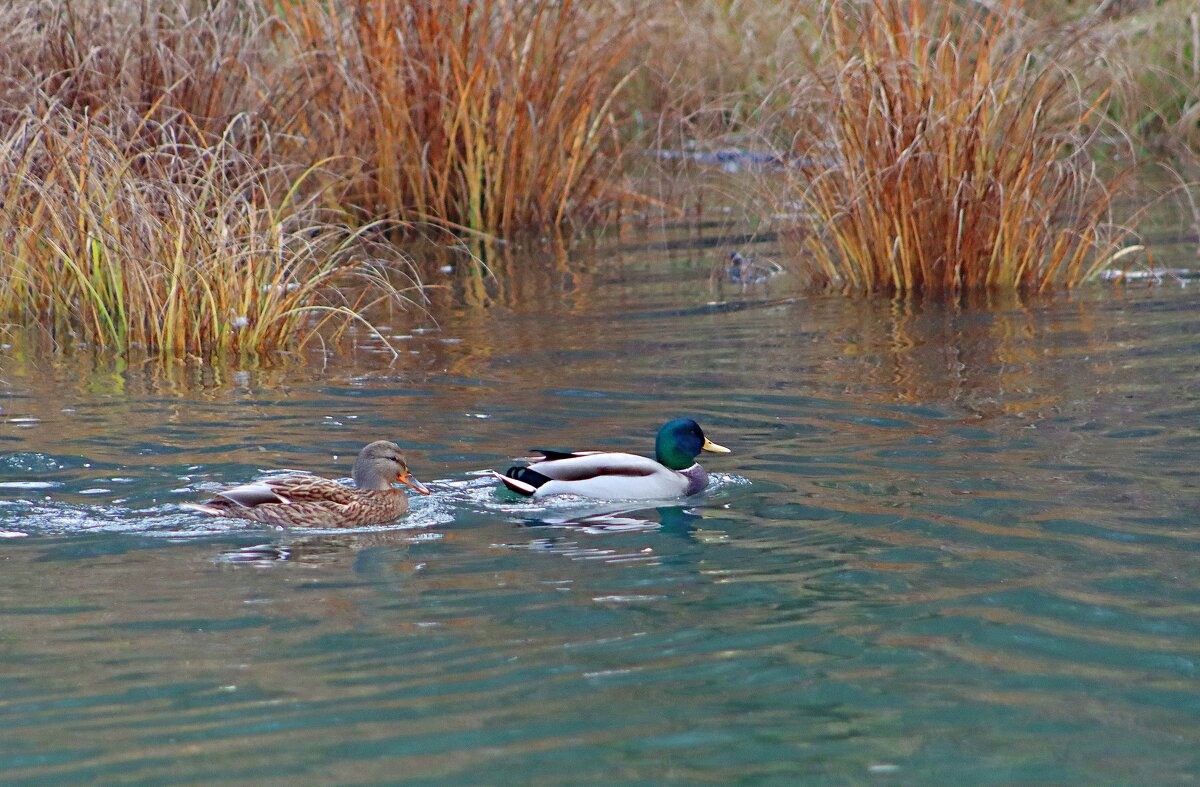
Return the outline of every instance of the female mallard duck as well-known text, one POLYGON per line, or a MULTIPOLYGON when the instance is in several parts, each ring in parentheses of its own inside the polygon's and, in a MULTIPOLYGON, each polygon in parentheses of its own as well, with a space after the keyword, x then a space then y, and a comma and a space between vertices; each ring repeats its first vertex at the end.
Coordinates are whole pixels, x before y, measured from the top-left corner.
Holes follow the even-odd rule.
POLYGON ((200 503, 188 503, 185 507, 212 515, 247 519, 270 525, 286 527, 352 527, 383 524, 396 520, 408 511, 408 500, 403 491, 391 485, 396 480, 423 494, 430 494, 429 490, 412 476, 397 445, 387 441, 375 441, 364 447, 355 461, 352 473, 355 489, 335 481, 309 474, 293 474, 271 477, 218 492, 214 498, 200 503))
POLYGON ((509 468, 505 475, 493 473, 509 489, 524 496, 540 498, 552 495, 567 494, 607 500, 662 499, 693 495, 703 490, 708 483, 708 474, 695 460, 701 451, 729 453, 728 449, 709 441, 695 420, 683 418, 669 421, 657 432, 655 460, 627 453, 587 451, 577 452, 534 450, 545 458, 524 467, 516 466, 509 468))

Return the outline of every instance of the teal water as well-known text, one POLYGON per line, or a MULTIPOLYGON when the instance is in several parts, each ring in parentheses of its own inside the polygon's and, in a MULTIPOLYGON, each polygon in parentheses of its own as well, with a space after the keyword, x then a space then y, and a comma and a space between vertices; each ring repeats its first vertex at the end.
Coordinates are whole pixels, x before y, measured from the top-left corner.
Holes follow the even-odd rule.
POLYGON ((644 248, 618 260, 553 268, 527 285, 480 295, 489 305, 388 326, 399 360, 367 337, 320 362, 249 372, 111 364, 5 348, 0 377, 0 778, 5 782, 351 783, 406 780, 464 783, 1177 783, 1200 774, 1200 481, 1200 287, 1106 288, 1035 302, 1001 298, 960 307, 790 296, 784 284, 715 293, 707 277, 718 251, 664 252, 644 248), (382 436, 404 444, 416 475, 435 490, 401 526, 342 533, 274 532, 179 511, 210 488, 283 466, 345 477, 358 446, 382 436), (706 459, 716 481, 704 498, 649 507, 498 500, 480 474, 535 446, 651 449, 656 426, 675 414, 691 415, 734 454, 706 459))

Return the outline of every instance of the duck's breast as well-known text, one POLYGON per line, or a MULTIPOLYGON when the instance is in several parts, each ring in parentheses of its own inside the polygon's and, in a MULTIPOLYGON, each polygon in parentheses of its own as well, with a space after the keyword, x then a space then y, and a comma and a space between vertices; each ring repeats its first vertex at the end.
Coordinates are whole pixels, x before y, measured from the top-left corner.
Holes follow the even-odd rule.
POLYGON ((706 470, 702 466, 697 463, 679 473, 686 481, 686 488, 683 494, 688 496, 696 494, 702 491, 707 487, 709 480, 709 476, 706 470))

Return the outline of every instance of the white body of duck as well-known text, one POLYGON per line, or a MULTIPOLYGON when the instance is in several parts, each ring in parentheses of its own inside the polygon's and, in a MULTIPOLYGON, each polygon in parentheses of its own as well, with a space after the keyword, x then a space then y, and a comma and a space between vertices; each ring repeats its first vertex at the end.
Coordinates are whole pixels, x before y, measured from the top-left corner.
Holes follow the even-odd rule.
POLYGON ((607 500, 640 500, 677 498, 697 494, 707 486, 708 474, 694 459, 702 451, 729 453, 727 449, 708 440, 695 422, 689 419, 678 419, 668 423, 660 430, 656 444, 656 459, 628 453, 591 451, 581 452, 539 451, 546 458, 523 467, 511 467, 504 475, 493 473, 511 490, 526 497, 541 498, 556 495, 568 495, 607 500))

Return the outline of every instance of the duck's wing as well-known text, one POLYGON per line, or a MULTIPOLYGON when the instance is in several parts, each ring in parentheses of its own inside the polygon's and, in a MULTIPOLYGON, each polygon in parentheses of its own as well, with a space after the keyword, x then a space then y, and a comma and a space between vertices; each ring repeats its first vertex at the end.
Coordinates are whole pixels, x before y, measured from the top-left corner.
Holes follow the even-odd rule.
POLYGON ((568 482, 586 481, 599 477, 628 478, 640 478, 657 475, 669 470, 656 461, 642 456, 624 453, 600 452, 582 452, 561 458, 550 459, 532 464, 527 468, 552 480, 568 482))
POLYGON ((606 491, 615 485, 627 485, 630 481, 650 478, 673 472, 657 462, 638 455, 595 451, 572 452, 532 449, 545 456, 544 460, 531 462, 528 466, 512 466, 502 475, 493 471, 494 476, 512 491, 525 496, 534 496, 544 487, 543 493, 555 494, 573 491, 588 495, 590 487, 603 485, 606 491))
POLYGON ((516 474, 516 480, 525 482, 533 491, 516 490, 539 497, 564 494, 608 500, 673 498, 685 494, 689 482, 685 476, 651 459, 637 455, 621 453, 595 453, 565 459, 540 462, 519 470, 516 474))
POLYGON ((280 491, 266 483, 256 482, 234 487, 216 492, 214 502, 224 502, 247 508, 267 504, 288 504, 292 501, 280 491))
POLYGON ((274 505, 316 502, 346 504, 356 500, 354 490, 335 481, 311 475, 287 475, 264 479, 218 492, 215 497, 246 508, 270 504, 274 505))
POLYGON ((543 459, 534 461, 558 460, 599 454, 603 452, 595 451, 564 451, 549 449, 545 449, 531 448, 530 451, 543 457, 543 459))

